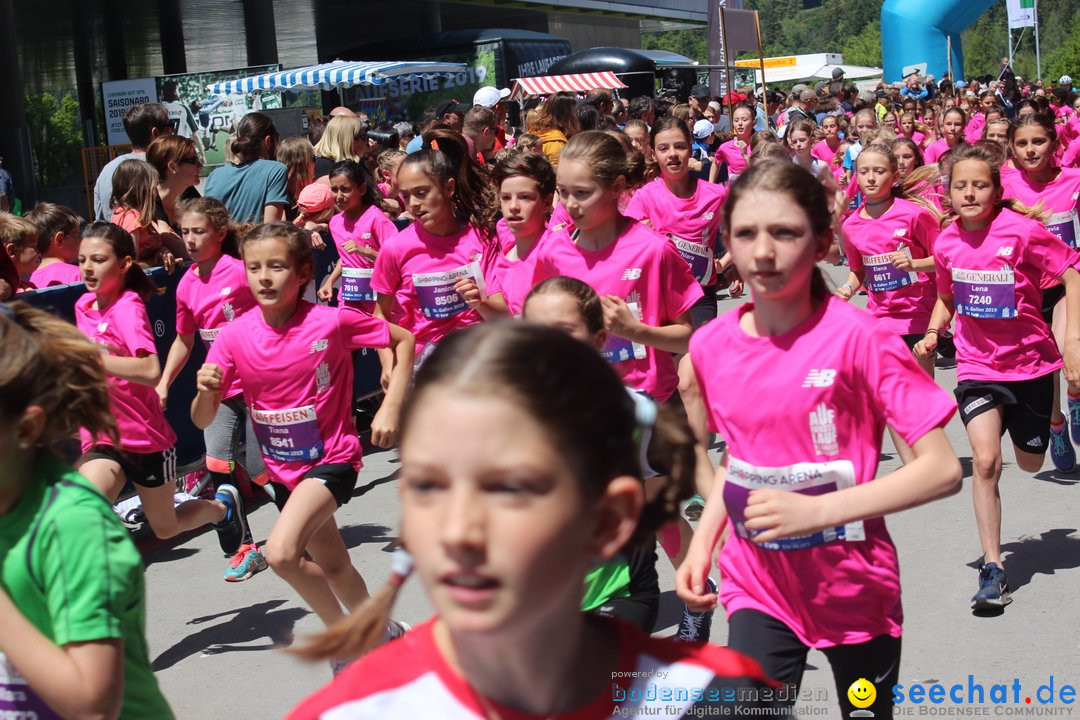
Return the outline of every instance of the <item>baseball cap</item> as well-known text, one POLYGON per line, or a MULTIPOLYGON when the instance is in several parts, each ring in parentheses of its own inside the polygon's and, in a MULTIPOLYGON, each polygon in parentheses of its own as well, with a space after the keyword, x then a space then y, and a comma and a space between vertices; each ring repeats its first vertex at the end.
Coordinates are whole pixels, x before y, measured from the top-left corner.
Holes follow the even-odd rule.
POLYGON ((832 79, 838 79, 844 77, 845 71, 840 67, 835 67, 832 71, 832 79))
POLYGON ((492 107, 509 96, 512 91, 508 88, 504 88, 500 89, 493 86, 485 86, 480 88, 474 93, 473 100, 473 105, 481 105, 487 107, 492 107))
POLYGON ((808 89, 807 85, 803 83, 795 84, 791 89, 790 94, 793 96, 797 96, 804 90, 808 89))
POLYGON ((334 197, 333 193, 328 186, 318 183, 313 183, 304 187, 300 192, 297 201, 298 208, 305 214, 312 214, 321 212, 334 205, 334 197))
POLYGON ((713 123, 706 119, 701 119, 696 121, 693 127, 693 133, 695 138, 699 139, 703 139, 715 131, 715 127, 713 123))
POLYGON ((709 97, 711 94, 708 86, 703 84, 696 84, 690 89, 689 96, 690 97, 700 98, 709 97))
POLYGON ((707 106, 715 112, 719 112, 721 110, 721 106, 719 102, 715 101, 710 101, 707 106))
POLYGON ((454 98, 440 103, 435 107, 435 117, 440 120, 446 113, 459 113, 463 114, 467 112, 471 109, 470 105, 460 102, 454 98))

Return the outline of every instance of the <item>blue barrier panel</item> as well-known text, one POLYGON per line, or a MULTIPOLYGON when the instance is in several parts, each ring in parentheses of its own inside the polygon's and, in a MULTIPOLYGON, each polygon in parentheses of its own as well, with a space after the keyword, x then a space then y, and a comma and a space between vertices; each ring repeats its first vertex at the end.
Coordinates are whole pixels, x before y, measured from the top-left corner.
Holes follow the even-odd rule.
MULTIPOLYGON (((170 388, 166 417, 177 435, 177 465, 183 467, 200 463, 205 453, 205 446, 202 432, 193 425, 190 416, 190 407, 196 391, 195 378, 197 371, 205 361, 206 351, 204 344, 196 338, 189 360, 170 388)), ((176 289, 183 272, 170 275, 161 268, 155 268, 148 272, 156 284, 165 289, 164 293, 154 296, 148 304, 148 313, 155 340, 156 350, 163 364, 176 334, 176 289)), ((59 286, 18 294, 17 299, 38 308, 64 318, 74 324, 74 307, 77 300, 85 291, 85 285, 79 284, 59 286)), ((370 397, 379 392, 381 367, 376 353, 371 350, 362 350, 354 353, 354 398, 370 397)), ((319 283, 329 272, 338 258, 331 242, 327 249, 316 253, 316 273, 319 283)))

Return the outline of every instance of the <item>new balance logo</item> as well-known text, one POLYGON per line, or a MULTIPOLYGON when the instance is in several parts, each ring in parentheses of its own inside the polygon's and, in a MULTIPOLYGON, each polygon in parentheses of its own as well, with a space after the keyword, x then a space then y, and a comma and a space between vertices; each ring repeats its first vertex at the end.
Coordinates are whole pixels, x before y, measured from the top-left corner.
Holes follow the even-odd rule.
POLYGON ((1002 257, 1011 257, 1013 253, 1014 249, 1012 246, 1000 246, 997 252, 997 256, 1002 257))
POLYGON ((309 354, 313 354, 317 352, 325 351, 328 346, 328 339, 322 339, 313 342, 309 351, 309 354))
POLYGON ((833 386, 837 371, 832 369, 812 369, 808 374, 802 385, 803 388, 815 387, 820 388, 833 386))
POLYGON ((642 274, 642 270, 639 268, 628 268, 623 272, 621 279, 625 281, 629 281, 638 280, 642 274))

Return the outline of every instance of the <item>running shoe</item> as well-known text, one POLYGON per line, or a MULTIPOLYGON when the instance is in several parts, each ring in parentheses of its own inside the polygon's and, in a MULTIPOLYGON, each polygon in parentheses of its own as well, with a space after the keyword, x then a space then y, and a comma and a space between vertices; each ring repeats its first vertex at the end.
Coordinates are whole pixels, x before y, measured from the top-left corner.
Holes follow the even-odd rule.
POLYGON ((976 610, 985 610, 1002 608, 1013 600, 1009 591, 1007 577, 1005 571, 995 563, 985 563, 980 566, 979 581, 979 588, 971 601, 971 609, 976 610))
POLYGON ((226 517, 214 526, 218 534, 220 547, 226 555, 232 556, 239 550, 246 532, 246 518, 242 499, 239 491, 234 485, 225 483, 219 486, 214 498, 226 506, 226 517))
POLYGON ((1071 396, 1068 399, 1068 410, 1070 430, 1073 441, 1080 444, 1080 400, 1074 400, 1071 396))
POLYGON ((1071 472, 1076 466, 1076 453, 1068 432, 1064 425, 1056 431, 1051 424, 1050 431, 1050 453, 1052 462, 1056 469, 1062 472, 1071 472))
POLYGON ((236 554, 230 560, 224 576, 226 582, 241 582, 249 579, 256 574, 268 568, 268 563, 256 544, 245 543, 241 545, 236 554))
POLYGON ((704 507, 705 502, 700 494, 696 493, 686 502, 684 509, 684 515, 687 520, 695 522, 700 520, 704 507))
POLYGON ((341 673, 350 663, 350 661, 340 660, 331 660, 329 664, 331 668, 333 676, 335 677, 341 673))
POLYGON ((387 627, 382 644, 401 638, 412 629, 410 625, 402 621, 397 621, 392 619, 387 622, 387 627))
MULTIPOLYGON (((680 642, 691 643, 708 642, 711 634, 711 624, 713 617, 714 609, 701 612, 694 612, 684 605, 683 613, 675 639, 680 642)), ((718 590, 716 584, 711 578, 707 578, 707 592, 714 593, 718 590)))

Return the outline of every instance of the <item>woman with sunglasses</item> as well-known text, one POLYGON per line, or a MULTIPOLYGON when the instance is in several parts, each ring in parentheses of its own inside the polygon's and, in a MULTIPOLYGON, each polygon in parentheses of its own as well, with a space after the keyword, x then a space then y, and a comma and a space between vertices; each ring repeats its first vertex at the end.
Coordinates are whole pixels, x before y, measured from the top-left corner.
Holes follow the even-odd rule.
POLYGON ((176 135, 170 135, 155 139, 147 148, 146 160, 158 173, 157 193, 155 200, 154 220, 166 223, 179 234, 180 230, 180 217, 177 209, 180 201, 201 197, 196 187, 203 165, 193 140, 176 135))

